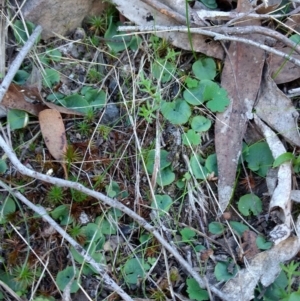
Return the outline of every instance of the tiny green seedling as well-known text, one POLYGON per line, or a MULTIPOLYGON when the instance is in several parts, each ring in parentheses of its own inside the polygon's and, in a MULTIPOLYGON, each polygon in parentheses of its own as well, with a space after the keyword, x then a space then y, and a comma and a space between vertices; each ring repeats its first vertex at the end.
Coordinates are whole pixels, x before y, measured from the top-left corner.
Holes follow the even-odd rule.
POLYGON ((187 287, 187 291, 188 295, 191 300, 195 300, 200 301, 205 300, 209 300, 209 296, 207 291, 201 288, 200 287, 196 280, 192 278, 188 278, 186 281, 187 287))
POLYGON ((254 194, 246 194, 239 199, 238 206, 239 211, 245 216, 249 216, 251 212, 255 215, 257 216, 258 215, 262 212, 262 203, 259 197, 258 197, 254 194))

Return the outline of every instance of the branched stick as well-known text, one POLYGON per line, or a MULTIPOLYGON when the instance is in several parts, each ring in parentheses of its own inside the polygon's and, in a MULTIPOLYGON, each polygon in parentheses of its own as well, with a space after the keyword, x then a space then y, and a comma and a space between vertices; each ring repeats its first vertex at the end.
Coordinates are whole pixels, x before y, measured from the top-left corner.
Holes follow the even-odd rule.
MULTIPOLYGON (((300 67, 300 60, 295 58, 290 55, 280 51, 273 48, 248 39, 232 36, 223 35, 209 30, 205 30, 200 28, 189 28, 190 32, 196 34, 200 34, 212 37, 217 41, 223 41, 221 40, 239 42, 255 46, 266 51, 282 57, 300 67)), ((166 31, 164 32, 172 31, 179 32, 188 33, 188 29, 184 26, 176 26, 172 27, 166 26, 119 26, 117 31, 131 32, 135 31, 139 31, 144 33, 147 32, 151 32, 156 33, 166 31)), ((296 48, 296 45, 293 44, 293 47, 296 48)), ((256 32, 251 32, 254 33, 256 32)))
MULTIPOLYGON (((206 288, 206 283, 187 261, 180 255, 178 251, 169 244, 160 234, 158 230, 144 219, 133 211, 118 201, 110 198, 99 192, 87 188, 81 184, 49 176, 35 171, 28 168, 21 163, 11 148, 7 144, 0 134, 0 146, 12 163, 21 174, 55 185, 75 189, 95 198, 112 207, 120 210, 129 216, 154 236, 177 260, 181 265, 198 283, 202 288, 206 288)), ((224 301, 230 301, 220 290, 213 286, 209 289, 224 301)), ((47 216, 45 209, 37 212, 44 217, 47 216)), ((34 210, 40 209, 31 203, 30 208, 34 210)), ((130 296, 125 299, 128 295, 124 292, 125 295, 121 296, 126 300, 131 300, 130 296)), ((84 256, 90 264, 92 262, 88 255, 84 256)), ((120 288, 115 292, 124 294, 123 293, 120 288)), ((114 282, 109 282, 108 277, 107 279, 108 283, 112 286, 114 282)), ((84 251, 80 246, 79 252, 84 251)), ((28 207, 30 202, 25 202, 28 207)), ((24 197, 19 199, 23 202, 24 197)), ((67 233, 63 232, 64 238, 67 233)), ((15 195, 19 198, 20 195, 15 195)))
POLYGON ((1 103, 4 96, 17 71, 18 71, 24 59, 33 46, 36 40, 42 31, 42 27, 38 25, 35 29, 32 34, 24 45, 15 59, 11 65, 8 71, 8 72, 3 80, 2 84, 0 86, 0 103, 1 103))
MULTIPOLYGON (((45 209, 41 206, 36 206, 25 197, 18 191, 10 191, 10 193, 20 200, 20 201, 26 205, 36 213, 38 214, 46 221, 65 239, 83 256, 85 261, 91 265, 98 273, 103 279, 104 284, 106 284, 111 290, 115 292, 125 300, 132 301, 132 298, 127 294, 125 292, 122 288, 115 283, 107 273, 104 266, 96 262, 75 240, 50 217, 45 209)), ((5 184, 0 181, 0 187, 7 188, 5 184)))

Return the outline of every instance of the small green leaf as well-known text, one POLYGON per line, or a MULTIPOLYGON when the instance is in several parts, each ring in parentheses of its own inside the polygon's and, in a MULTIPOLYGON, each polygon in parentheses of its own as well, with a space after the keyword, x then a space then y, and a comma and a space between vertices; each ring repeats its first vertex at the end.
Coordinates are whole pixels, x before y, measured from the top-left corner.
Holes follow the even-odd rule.
POLYGON ((56 278, 56 282, 60 290, 64 291, 64 290, 71 280, 72 282, 71 288, 70 292, 73 293, 77 292, 79 288, 78 282, 79 272, 77 268, 76 267, 74 272, 74 267, 70 266, 59 272, 58 273, 56 278))
POLYGON ((186 76, 185 82, 186 86, 190 89, 191 88, 196 88, 198 86, 199 82, 197 79, 194 79, 188 76, 187 78, 186 76))
POLYGON ((181 99, 177 99, 171 102, 167 102, 163 101, 161 107, 161 111, 164 117, 168 120, 173 124, 182 124, 186 123, 191 115, 191 109, 190 107, 185 100, 181 99))
POLYGON ((117 227, 114 223, 110 222, 106 219, 103 219, 99 226, 99 232, 103 234, 104 235, 115 235, 117 232, 117 227))
POLYGON ((218 222, 211 222, 209 225, 209 232, 215 235, 219 235, 223 233, 225 229, 223 224, 218 222))
POLYGON ((5 160, 4 159, 0 159, 0 174, 1 174, 5 173, 8 168, 8 167, 5 160))
POLYGON ((238 266, 232 262, 218 262, 216 266, 215 267, 214 273, 217 280, 220 281, 227 281, 232 278, 237 274, 238 270, 238 266))
POLYGON ((62 57, 62 52, 57 49, 50 49, 52 50, 47 50, 45 54, 49 57, 50 60, 56 62, 60 62, 62 57))
POLYGON ((120 188, 117 182, 113 181, 111 181, 108 186, 107 184, 106 187, 105 185, 107 195, 112 198, 115 198, 120 192, 120 188))
POLYGON ((19 85, 24 85, 29 76, 29 73, 23 70, 18 70, 15 76, 14 77, 13 81, 19 85))
POLYGON ((56 207, 50 214, 54 219, 59 220, 61 225, 67 225, 73 222, 73 218, 74 217, 70 216, 70 209, 68 205, 61 205, 57 207, 56 207))
POLYGON ((222 88, 216 83, 209 80, 204 80, 200 82, 201 87, 203 84, 204 88, 203 87, 204 91, 203 95, 204 101, 207 101, 206 106, 213 112, 223 112, 230 102, 227 96, 227 91, 222 88))
POLYGON ((14 213, 16 210, 16 206, 15 202, 12 198, 8 197, 3 201, 3 203, 4 204, 0 205, 0 224, 5 224, 6 222, 6 215, 12 213, 14 213))
POLYGON ((207 7, 211 9, 216 9, 218 7, 216 1, 217 0, 201 0, 202 3, 207 7))
POLYGON ((183 92, 183 96, 186 101, 190 104, 195 106, 198 105, 202 105, 204 101, 203 95, 205 87, 204 85, 200 85, 199 81, 197 86, 193 88, 187 89, 183 92))
POLYGON ((18 44, 24 44, 28 39, 30 35, 31 35, 35 28, 35 26, 32 22, 28 21, 25 22, 25 24, 20 20, 16 20, 13 25, 13 30, 14 36, 18 44))
POLYGON ((229 223, 233 230, 237 235, 241 237, 246 230, 249 230, 249 227, 239 222, 234 221, 230 221, 229 223))
POLYGON ((256 216, 262 212, 262 203, 259 197, 258 197, 254 194, 246 194, 239 199, 238 206, 239 211, 245 216, 249 216, 251 212, 256 216))
POLYGON ((109 26, 104 36, 107 40, 107 44, 110 49, 115 53, 117 53, 124 50, 128 47, 131 41, 131 37, 129 36, 120 36, 125 32, 121 32, 117 31, 118 26, 122 25, 121 22, 114 22, 112 15, 110 18, 109 16, 109 26))
POLYGON ((255 172, 262 177, 265 177, 269 168, 272 166, 273 159, 272 154, 267 143, 265 142, 260 142, 250 146, 248 150, 248 155, 246 156, 246 160, 248 164, 249 169, 250 169, 255 172))
POLYGON ((204 132, 211 128, 211 120, 203 116, 195 116, 192 120, 191 125, 192 129, 198 132, 204 132))
POLYGON ((267 250, 271 248, 273 244, 274 243, 270 242, 266 241, 266 240, 263 236, 259 235, 260 236, 257 236, 256 240, 256 244, 259 249, 263 250, 267 250))
POLYGON ((300 35, 296 34, 291 35, 289 38, 289 39, 293 41, 293 42, 298 44, 299 42, 300 44, 300 35))
POLYGON ((288 152, 284 153, 277 157, 273 163, 273 168, 275 168, 286 162, 291 161, 293 161, 295 157, 292 153, 288 152))
POLYGON ((15 109, 9 109, 7 116, 7 119, 11 130, 14 130, 23 128, 27 126, 29 120, 29 116, 27 112, 21 110, 15 109))
POLYGON ((201 137, 199 133, 197 133, 192 129, 191 129, 186 132, 188 133, 183 133, 182 136, 183 144, 189 146, 189 145, 193 145, 195 146, 200 144, 201 142, 201 137))
POLYGON ((126 261, 126 262, 123 269, 124 277, 125 282, 129 284, 137 284, 138 280, 138 278, 143 278, 145 274, 145 271, 149 270, 151 265, 144 263, 143 264, 141 259, 134 258, 126 261))
POLYGON ((192 65, 192 69, 196 77, 201 80, 206 80, 204 79, 212 80, 215 78, 216 74, 216 66, 215 61, 211 58, 203 58, 197 61, 192 65))
POLYGON ((100 239, 102 236, 101 231, 99 231, 100 226, 96 223, 88 223, 87 225, 82 227, 81 229, 81 233, 83 234, 87 241, 88 242, 92 241, 96 241, 100 239))
POLYGON ((193 174, 197 180, 198 179, 202 180, 206 179, 206 178, 209 173, 206 167, 201 164, 201 163, 205 162, 204 161, 200 155, 195 155, 191 157, 190 162, 191 167, 193 174))
POLYGON ((106 102, 106 94, 103 90, 99 91, 95 89, 91 89, 85 93, 85 98, 86 100, 90 105, 93 109, 99 109, 103 108, 106 102))
POLYGON ((192 278, 188 278, 186 281, 187 287, 187 291, 188 295, 191 300, 195 300, 200 301, 205 300, 209 300, 209 296, 206 290, 205 290, 201 288, 200 287, 196 280, 192 278))
POLYGON ((43 80, 43 85, 46 87, 51 88, 52 86, 60 81, 60 76, 59 72, 54 69, 46 68, 44 69, 43 80))
POLYGON ((157 184, 163 187, 164 186, 170 185, 175 179, 175 174, 171 169, 171 167, 166 167, 168 168, 160 169, 157 176, 157 184))
POLYGON ((158 212, 163 215, 165 213, 163 212, 168 212, 173 202, 170 196, 166 195, 155 195, 156 201, 154 201, 151 203, 151 207, 159 210, 158 211, 158 212))
POLYGON ((188 242, 193 241, 195 236, 196 236, 196 232, 193 230, 189 228, 185 228, 181 230, 180 233, 182 237, 182 241, 184 242, 188 242))
POLYGON ((77 94, 73 94, 64 98, 64 101, 67 108, 70 108, 78 111, 82 113, 86 114, 91 106, 89 104, 81 95, 77 94))
POLYGON ((217 158, 216 154, 213 154, 209 155, 205 161, 205 166, 210 173, 214 172, 214 175, 217 176, 218 176, 218 171, 217 158))
MULTIPOLYGON (((155 159, 155 150, 150 150, 148 153, 146 160, 146 164, 147 172, 151 175, 153 172, 154 165, 155 159)), ((161 150, 160 153, 160 170, 161 170, 171 165, 171 160, 168 158, 169 154, 170 153, 165 150, 161 150)))
POLYGON ((154 78, 161 81, 163 83, 169 82, 171 80, 176 69, 176 66, 172 63, 163 59, 159 59, 152 64, 152 71, 151 69, 154 78))

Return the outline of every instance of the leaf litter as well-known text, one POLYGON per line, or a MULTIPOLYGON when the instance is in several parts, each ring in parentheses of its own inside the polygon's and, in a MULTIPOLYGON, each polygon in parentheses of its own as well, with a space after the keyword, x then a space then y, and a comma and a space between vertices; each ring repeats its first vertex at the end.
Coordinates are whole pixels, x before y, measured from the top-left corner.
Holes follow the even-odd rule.
MULTIPOLYGON (((225 112, 216 114, 215 131, 215 144, 218 161, 218 188, 218 200, 216 214, 224 213, 233 194, 239 157, 242 151, 242 143, 249 119, 252 119, 263 134, 275 159, 286 152, 286 148, 277 137, 278 133, 291 144, 299 147, 299 136, 296 126, 298 114, 292 103, 277 87, 274 83, 284 83, 284 75, 294 68, 288 62, 282 69, 282 76, 275 77, 275 82, 270 78, 268 69, 265 65, 265 53, 261 49, 233 42, 225 52, 219 43, 205 43, 206 36, 193 35, 194 50, 219 58, 226 56, 221 78, 221 85, 228 93, 231 102, 225 112), (274 109, 281 107, 280 114, 274 109), (266 124, 273 128, 274 133, 266 124)), ((299 250, 298 236, 290 236, 293 230, 292 225, 291 198, 296 200, 298 191, 292 189, 292 168, 290 162, 285 162, 278 167, 273 178, 273 188, 268 187, 271 199, 268 211, 272 215, 274 211, 280 222, 269 233, 275 244, 270 250, 259 253, 254 232, 245 230, 247 226, 236 222, 234 231, 241 234, 240 261, 245 261, 244 268, 240 269, 236 277, 230 278, 221 290, 229 300, 250 300, 259 281, 266 286, 272 285, 281 269, 279 264, 292 259, 299 250)), ((39 116, 41 129, 49 152, 55 159, 61 161, 66 151, 67 143, 66 133, 62 117, 56 108, 46 109, 26 104, 18 108, 39 116)), ((85 156, 80 169, 89 172, 106 167, 114 166, 114 158, 101 155, 75 131, 75 135, 71 135, 72 143, 82 150, 81 156, 85 156), (102 165, 89 164, 88 160, 100 161, 102 165)), ((139 24, 144 24, 145 19, 143 14, 147 14, 151 24, 153 15, 160 25, 174 25, 174 21, 146 5, 134 3, 132 13, 129 10, 128 2, 114 1, 125 16, 139 24)), ((133 145, 128 144, 124 147, 121 141, 130 137, 132 129, 123 129, 119 133, 112 129, 104 134, 97 143, 99 148, 118 152, 116 146, 133 151, 133 145), (110 137, 111 141, 104 139, 105 135, 110 137)), ((118 178, 113 193, 124 200, 127 206, 132 207, 130 198, 124 191, 128 191, 133 196, 134 186, 130 181, 124 183, 125 178, 121 167, 127 168, 119 161, 113 173, 117 172, 118 178)), ((192 219, 198 215, 195 205, 207 199, 202 190, 194 190, 193 185, 197 186, 197 181, 188 182, 190 205, 186 207, 187 212, 192 208, 193 214, 188 214, 189 223, 193 224, 192 219)), ((158 200, 168 198, 167 206, 159 202, 152 208, 162 211, 163 216, 172 204, 168 195, 174 196, 174 187, 169 189, 162 184, 160 189, 163 194, 167 188, 167 194, 158 195, 158 200)), ((194 299, 203 294, 203 298, 208 298, 208 294, 199 287, 196 281, 189 279, 186 283, 188 287, 187 292, 193 292, 189 297, 194 299)), ((163 35, 173 38, 173 43, 189 46, 186 34, 163 33, 163 35)), ((6 95, 8 102, 7 107, 18 106, 16 98, 21 98, 19 87, 6 95)), ((135 285, 138 276, 127 271, 133 259, 129 259, 124 265, 125 277, 131 285, 135 285)), ((246 1, 238 1, 238 11, 247 13, 251 8, 246 1)), ((270 61, 270 74, 274 74, 282 64, 282 60, 278 61, 270 61)), ((169 7, 180 13, 184 10, 183 2, 169 3, 169 7)), ((150 268, 149 264, 137 259, 141 276, 150 268)), ((208 224, 206 212, 202 207, 199 223, 208 224)), ((143 135, 143 128, 137 130, 149 148, 152 142, 143 135)), ((205 234, 205 227, 199 226, 205 237, 204 244, 214 238, 210 235, 205 234)), ((98 187, 103 190, 111 186, 108 179, 98 187)), ((250 34, 251 39, 264 43, 260 35, 250 34)), ((297 68, 294 74, 286 78, 286 82, 297 78, 297 68)), ((204 170, 200 166, 199 179, 205 178, 204 170)), ((150 204, 141 199, 138 206, 149 206, 150 204)), ((246 21, 251 25, 260 25, 259 21, 246 21)), ((154 255, 158 250, 152 246, 149 252, 154 255)), ((218 227, 219 235, 223 235, 225 228, 218 227)), ((147 210, 139 210, 142 215, 148 216, 147 210)), ((227 211, 227 219, 231 219, 233 213, 227 211)), ((155 135, 150 125, 148 135, 155 135)), ((212 214, 208 219, 213 220, 219 219, 212 214)), ((224 266, 231 270, 231 265, 227 262, 224 266)), ((170 143, 169 148, 175 148, 175 143, 170 143)), ((139 197, 144 196, 144 187, 139 197)), ((296 234, 300 231, 296 223, 296 234)), ((215 258, 218 252, 208 258, 215 258)), ((279 3, 271 4, 272 9, 279 3)), ((175 125, 177 120, 169 120, 175 125)), ((253 211, 254 215, 258 215, 259 211, 253 211)), ((198 164, 199 170, 199 158, 194 164, 198 164)), ((68 110, 64 113, 73 115, 68 110)), ((64 207, 65 213, 70 210, 64 207)), ((68 197, 75 195, 73 191, 68 197)), ((182 152, 188 152, 187 147, 182 152)), ((112 193, 108 188, 106 193, 112 193)), ((91 216, 94 214, 87 209, 91 216)), ((265 229, 259 228, 266 234, 265 229)), ((268 173, 267 180, 271 180, 268 173)), ((101 131, 108 130, 103 127, 101 131)), ((186 163, 190 164, 188 157, 186 163)), ((214 183, 209 183, 212 188, 214 183)), ((189 239, 193 240, 193 234, 189 239)), ((205 189, 205 193, 210 193, 205 189)))

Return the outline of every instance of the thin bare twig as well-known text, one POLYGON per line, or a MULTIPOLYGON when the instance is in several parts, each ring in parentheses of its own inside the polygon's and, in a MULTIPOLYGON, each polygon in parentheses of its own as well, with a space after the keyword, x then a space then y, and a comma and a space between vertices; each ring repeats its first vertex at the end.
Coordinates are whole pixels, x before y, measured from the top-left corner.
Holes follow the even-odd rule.
MULTIPOLYGON (((35 171, 28 168, 21 163, 14 152, 7 144, 0 134, 0 146, 13 164, 21 174, 55 185, 62 187, 66 187, 78 190, 98 200, 100 200, 107 205, 120 210, 136 221, 140 225, 155 236, 155 237, 177 260, 181 265, 198 283, 204 289, 207 285, 203 279, 183 257, 179 254, 178 250, 174 248, 164 239, 156 228, 148 223, 146 220, 118 201, 110 198, 99 192, 87 188, 81 184, 49 176, 35 171)), ((15 193, 18 198, 36 212, 45 218, 50 222, 50 218, 44 208, 38 207, 30 202, 20 193, 15 193)), ((120 287, 116 286, 112 279, 111 280, 106 273, 104 274, 107 285, 115 289, 118 294, 125 300, 132 300, 120 287)), ((94 261, 84 250, 81 246, 76 250, 84 256, 87 262, 94 265, 96 264, 97 270, 101 269, 101 266, 94 261)), ((211 285, 210 290, 224 301, 229 301, 225 294, 215 287, 211 285)), ((67 233, 63 232, 58 232, 66 238, 67 233)), ((73 240, 70 236, 68 240, 73 240)), ((57 228, 56 230, 62 231, 57 228)))
POLYGON ((13 79, 16 73, 19 69, 24 59, 33 46, 38 37, 42 31, 42 27, 38 25, 35 29, 32 34, 24 45, 15 59, 11 65, 8 71, 8 72, 3 80, 2 84, 0 86, 0 103, 1 103, 4 96, 7 91, 9 86, 13 79))
POLYGON ((165 31, 166 32, 171 31, 188 33, 188 32, 196 34, 200 34, 212 37, 217 41, 221 41, 223 40, 239 42, 255 46, 268 52, 277 55, 286 59, 298 66, 300 66, 300 60, 295 58, 290 55, 283 52, 277 50, 273 48, 259 43, 252 40, 238 37, 227 36, 227 35, 217 33, 209 30, 205 30, 200 28, 190 28, 189 30, 184 26, 171 27, 165 26, 119 26, 118 31, 130 32, 135 31, 135 32, 139 31, 144 33, 149 32, 158 33, 156 32, 161 32, 165 31))

